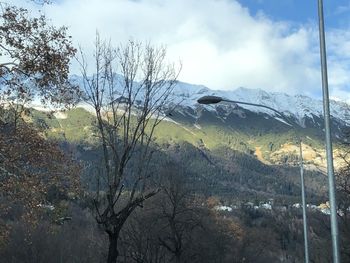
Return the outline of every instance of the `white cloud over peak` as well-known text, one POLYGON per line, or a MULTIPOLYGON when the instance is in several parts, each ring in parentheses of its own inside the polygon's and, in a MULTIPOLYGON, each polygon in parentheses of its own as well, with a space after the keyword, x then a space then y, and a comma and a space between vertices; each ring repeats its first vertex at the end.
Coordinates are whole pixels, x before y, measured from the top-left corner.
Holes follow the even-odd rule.
MULTIPOLYGON (((98 0, 60 0, 59 2, 45 7, 45 13, 56 25, 68 25, 71 36, 86 50, 92 50, 96 29, 100 32, 102 37, 110 39, 117 44, 132 38, 137 40, 167 45, 170 60, 176 61, 181 60, 183 65, 180 80, 197 84, 203 84, 213 89, 234 89, 240 86, 251 88, 261 88, 265 90, 286 92, 290 94, 298 93, 315 96, 321 94, 321 79, 319 63, 318 33, 317 24, 301 25, 295 26, 283 21, 273 21, 261 13, 253 17, 246 8, 234 0, 98 0)), ((331 31, 327 36, 329 55, 329 82, 332 96, 350 100, 349 81, 348 72, 350 65, 350 31, 341 29, 331 31)))

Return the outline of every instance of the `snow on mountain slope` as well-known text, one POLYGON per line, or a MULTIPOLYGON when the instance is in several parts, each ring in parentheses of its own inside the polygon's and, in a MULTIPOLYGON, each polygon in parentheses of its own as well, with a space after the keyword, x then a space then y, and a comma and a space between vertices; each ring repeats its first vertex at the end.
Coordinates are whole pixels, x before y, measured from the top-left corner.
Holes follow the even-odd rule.
MULTIPOLYGON (((181 105, 192 107, 197 106, 197 99, 206 95, 213 95, 223 97, 227 99, 265 105, 273 108, 283 113, 288 116, 293 116, 301 122, 303 118, 308 117, 312 119, 314 115, 323 119, 323 101, 300 95, 296 95, 292 96, 284 93, 273 92, 269 93, 260 89, 249 89, 241 87, 235 90, 229 91, 218 91, 211 90, 203 86, 193 85, 179 82, 173 94, 173 101, 180 101, 180 96, 182 100, 181 105), (178 94, 186 94, 186 96, 181 96, 178 94)), ((336 119, 349 125, 350 125, 350 105, 343 102, 331 101, 330 106, 331 116, 336 119)), ((254 112, 262 112, 271 115, 276 115, 266 108, 257 107, 246 105, 240 105, 241 107, 254 112)), ((213 110, 213 107, 206 107, 210 110, 213 110)))
MULTIPOLYGON (((287 116, 296 118, 302 124, 306 116, 312 120, 315 116, 323 119, 323 101, 302 95, 289 95, 284 93, 274 92, 269 92, 259 89, 249 89, 241 87, 231 91, 212 90, 202 85, 196 85, 178 81, 170 97, 171 103, 175 105, 179 104, 180 106, 194 108, 198 107, 197 99, 206 95, 213 95, 223 97, 227 99, 252 103, 265 105, 273 108, 283 113, 287 116)), ((331 116, 338 121, 345 124, 350 125, 350 105, 343 102, 335 101, 331 100, 330 106, 331 116)), ((265 108, 251 106, 242 104, 239 106, 254 112, 260 112, 275 116, 276 114, 265 108)), ((78 84, 83 85, 83 81, 82 78, 75 75, 71 77, 78 84)), ((116 73, 117 83, 122 83, 122 77, 116 73)), ((209 110, 215 110, 215 108, 211 106, 204 106, 209 110)))

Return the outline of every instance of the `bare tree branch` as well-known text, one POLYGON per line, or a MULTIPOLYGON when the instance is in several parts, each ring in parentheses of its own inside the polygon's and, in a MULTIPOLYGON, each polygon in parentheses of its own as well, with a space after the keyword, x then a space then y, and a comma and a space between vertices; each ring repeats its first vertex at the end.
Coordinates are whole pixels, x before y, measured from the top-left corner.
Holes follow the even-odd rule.
MULTIPOLYGON (((93 74, 88 76, 89 72, 84 54, 81 49, 78 60, 83 78, 84 100, 95 108, 97 128, 99 133, 103 155, 103 175, 107 182, 104 195, 98 194, 102 189, 97 190, 95 206, 97 222, 102 225, 109 236, 111 244, 117 244, 119 233, 128 217, 138 206, 142 207, 145 200, 157 194, 159 190, 148 187, 147 181, 150 177, 149 166, 154 150, 154 134, 156 127, 161 121, 162 112, 168 103, 171 94, 174 88, 178 74, 173 65, 169 66, 165 64, 166 50, 163 46, 159 48, 131 41, 114 49, 109 42, 101 41, 97 32, 95 44, 93 74), (116 74, 119 70, 121 75, 116 74)), ((115 262, 118 253, 116 247, 109 248, 109 262, 115 262)))

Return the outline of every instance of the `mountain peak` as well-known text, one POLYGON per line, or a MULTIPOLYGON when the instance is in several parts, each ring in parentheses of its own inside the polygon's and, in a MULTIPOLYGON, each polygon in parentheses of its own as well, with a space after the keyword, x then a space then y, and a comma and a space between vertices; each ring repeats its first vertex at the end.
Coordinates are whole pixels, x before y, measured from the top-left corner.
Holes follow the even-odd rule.
MULTIPOLYGON (((228 91, 218 90, 213 90, 201 85, 194 85, 182 82, 178 82, 173 94, 175 101, 179 101, 176 97, 180 96, 185 91, 187 97, 182 97, 183 101, 181 103, 183 106, 196 107, 198 98, 208 95, 213 95, 223 97, 232 100, 245 102, 264 105, 275 109, 285 115, 295 117, 299 123, 303 123, 305 118, 309 118, 312 120, 316 117, 323 118, 323 104, 322 100, 316 99, 303 95, 289 95, 285 93, 277 92, 268 92, 262 89, 251 89, 244 87, 238 87, 237 89, 228 91)), ((331 115, 334 119, 347 125, 350 125, 350 105, 346 103, 332 100, 330 103, 331 115)), ((259 112, 274 116, 275 113, 265 108, 246 105, 240 105, 241 107, 254 112, 259 112)), ((206 107, 210 110, 213 110, 213 107, 206 107)))
MULTIPOLYGON (((200 97, 210 95, 219 96, 231 100, 246 102, 250 103, 259 104, 273 108, 282 113, 288 116, 293 117, 297 120, 299 124, 303 124, 306 117, 314 121, 314 117, 323 119, 323 104, 322 100, 316 99, 303 95, 290 95, 279 92, 269 92, 262 89, 251 89, 244 87, 239 87, 234 90, 212 90, 203 85, 196 85, 179 81, 177 81, 171 96, 170 99, 172 104, 178 104, 184 107, 189 107, 195 109, 198 105, 197 101, 200 97)), ((331 116, 339 122, 350 126, 350 105, 346 103, 337 101, 331 100, 330 104, 331 116)), ((266 108, 247 105, 241 105, 239 106, 252 112, 263 113, 273 116, 277 114, 266 108)), ((78 83, 82 84, 83 82, 82 78, 75 75, 73 78, 78 83)), ((210 106, 204 106, 209 110, 214 110, 216 109, 210 106)))

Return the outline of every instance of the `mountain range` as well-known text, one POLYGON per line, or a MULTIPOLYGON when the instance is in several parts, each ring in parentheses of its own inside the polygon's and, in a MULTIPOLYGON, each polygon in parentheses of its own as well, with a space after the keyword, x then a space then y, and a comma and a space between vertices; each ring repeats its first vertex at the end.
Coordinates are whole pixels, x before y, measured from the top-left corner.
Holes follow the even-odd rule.
MULTIPOLYGON (((198 98, 207 95, 219 96, 231 100, 240 101, 268 106, 273 108, 287 116, 295 119, 299 125, 304 126, 306 119, 314 120, 312 118, 323 119, 323 104, 322 100, 313 98, 303 95, 289 95, 285 93, 277 92, 268 92, 261 89, 250 89, 242 87, 232 90, 212 90, 207 87, 202 85, 198 85, 177 81, 169 100, 172 104, 179 104, 179 106, 184 107, 196 108, 198 98)), ((341 101, 330 100, 330 111, 332 119, 344 125, 350 125, 350 105, 341 101)), ((265 108, 257 107, 246 105, 241 105, 241 107, 250 111, 258 113, 265 113, 269 115, 274 115, 274 113, 265 108)), ((72 75, 71 80, 82 88, 84 81, 80 76, 72 75)), ((118 74, 115 74, 115 82, 119 83, 123 81, 123 77, 118 74)), ((121 89, 121 85, 118 85, 117 90, 121 89)))
MULTIPOLYGON (((303 154, 306 171, 306 180, 307 192, 317 200, 325 200, 326 188, 326 178, 325 173, 326 159, 324 145, 324 126, 322 108, 322 101, 301 95, 292 96, 282 93, 271 93, 261 90, 241 88, 231 91, 214 91, 204 86, 178 82, 169 100, 169 109, 163 122, 159 125, 155 134, 156 140, 165 155, 174 156, 188 167, 197 186, 211 190, 211 194, 232 195, 232 188, 236 189, 235 195, 253 196, 258 194, 266 197, 287 196, 298 199, 300 192, 298 165, 299 155, 299 147, 296 141, 299 136, 302 141, 303 154), (265 108, 223 103, 212 105, 203 105, 196 103, 199 97, 213 95, 233 100, 265 105, 283 113, 290 124, 288 124, 276 114, 265 108)), ((77 157, 84 160, 96 158, 94 126, 94 115, 91 108, 85 103, 80 103, 76 108, 49 116, 34 104, 31 121, 41 128, 48 138, 53 138, 76 145, 75 150, 77 157)), ((335 166, 341 166, 341 159, 337 157, 343 150, 343 131, 350 126, 350 106, 346 103, 331 101, 331 119, 334 148, 335 166)))
MULTIPOLYGON (((188 110, 196 110, 198 106, 197 100, 203 96, 210 95, 222 97, 229 100, 239 101, 264 105, 273 108, 282 113, 287 117, 300 126, 305 128, 307 125, 317 127, 322 127, 323 123, 323 104, 322 100, 316 99, 302 95, 290 95, 278 92, 268 92, 261 89, 251 89, 240 87, 234 90, 227 91, 219 90, 212 90, 202 85, 196 85, 178 81, 175 86, 169 100, 171 105, 178 105, 177 111, 188 110)), ((350 126, 350 105, 344 102, 332 100, 330 102, 330 110, 332 121, 338 126, 350 126)), ((239 106, 244 109, 256 113, 263 113, 276 118, 282 121, 274 112, 266 108, 240 104, 239 106)), ((72 75, 71 80, 80 86, 83 86, 84 80, 76 75, 72 75)), ((123 77, 115 73, 116 83, 123 81, 123 77)), ((205 110, 215 111, 217 107, 209 106, 205 106, 205 110)), ((226 108, 234 109, 236 105, 232 105, 226 108)), ((84 107, 84 103, 79 105, 84 107)))
MULTIPOLYGON (((241 87, 231 91, 212 90, 202 85, 197 85, 181 82, 177 82, 169 100, 169 111, 165 112, 166 117, 158 132, 158 139, 163 142, 170 141, 187 141, 195 145, 201 145, 208 148, 214 148, 219 145, 225 145, 237 150, 243 149, 247 152, 252 152, 268 163, 276 163, 278 158, 273 158, 276 151, 289 152, 297 151, 292 145, 295 141, 296 137, 300 137, 304 143, 306 151, 310 150, 310 160, 315 161, 315 156, 322 156, 322 161, 315 162, 324 166, 323 142, 324 136, 323 101, 302 95, 290 95, 283 93, 269 92, 259 89, 249 89, 241 87), (197 101, 200 97, 208 95, 218 96, 231 100, 258 104, 270 107, 282 113, 288 121, 288 125, 277 113, 266 108, 234 103, 221 103, 213 105, 200 105, 197 101), (164 127, 172 126, 163 133, 164 127)), ((331 100, 330 107, 333 140, 336 145, 347 139, 342 136, 344 132, 350 125, 350 105, 343 102, 331 100)), ((59 130, 63 128, 62 124, 69 113, 56 113, 56 117, 59 123, 51 130, 51 134, 60 134, 59 130)), ((79 123, 84 123, 83 131, 91 126, 91 117, 89 113, 89 117, 81 118, 75 125, 79 123), (85 118, 88 121, 81 121, 85 118)), ((75 139, 84 140, 90 137, 87 133, 81 131, 74 134, 75 139), (83 138, 78 134, 83 134, 88 137, 83 138)), ((79 103, 76 110, 83 109, 93 114, 93 109, 85 103, 79 103)), ((71 80, 82 87, 83 81, 81 77, 74 75, 71 80)), ((42 111, 42 107, 38 105, 31 105, 35 108, 42 111)), ((122 76, 116 75, 117 81, 122 81, 122 76)), ((69 137, 69 129, 64 135, 69 137)), ((70 129, 74 129, 74 125, 69 125, 70 129)))
MULTIPOLYGON (((179 82, 173 93, 173 101, 182 101, 182 106, 195 107, 198 98, 205 95, 212 95, 222 97, 231 100, 240 101, 268 106, 273 108, 287 116, 294 118, 301 126, 305 126, 305 119, 323 119, 323 103, 321 100, 315 99, 302 95, 296 95, 292 96, 284 93, 273 92, 269 92, 259 89, 249 89, 241 87, 231 91, 214 91, 204 86, 187 84, 179 82)), ((344 102, 331 100, 330 107, 332 118, 337 121, 345 125, 350 125, 350 105, 344 102)), ((254 112, 261 113, 265 113, 269 115, 274 115, 274 113, 265 108, 257 107, 246 105, 242 105, 241 107, 254 112)))

